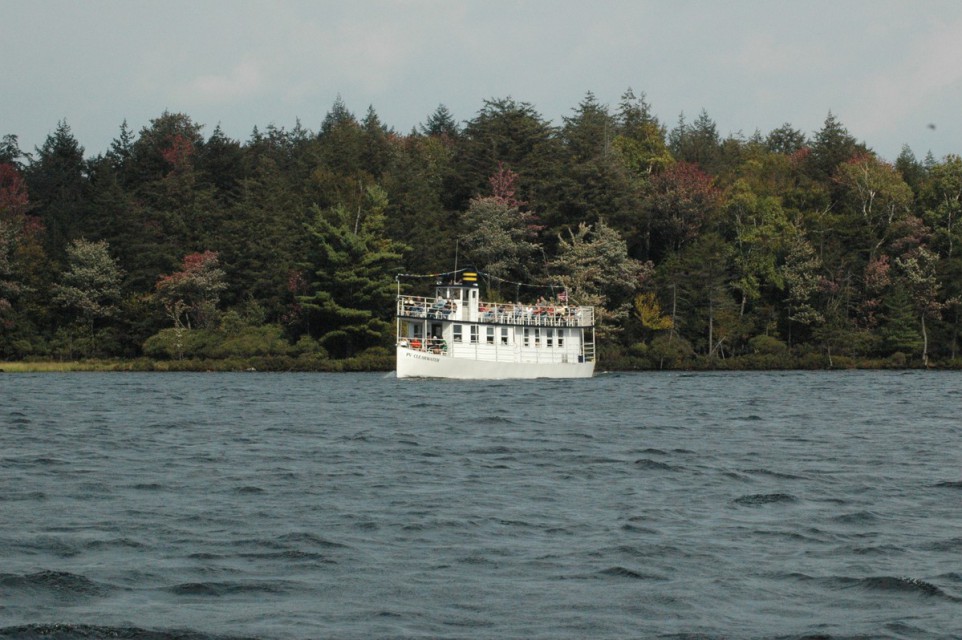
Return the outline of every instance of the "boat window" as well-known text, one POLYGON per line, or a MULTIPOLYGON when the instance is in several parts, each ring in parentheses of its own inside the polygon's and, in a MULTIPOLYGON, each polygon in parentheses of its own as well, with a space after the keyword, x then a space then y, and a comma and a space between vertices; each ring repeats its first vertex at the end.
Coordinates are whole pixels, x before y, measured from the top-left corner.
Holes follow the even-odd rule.
POLYGON ((557 346, 560 348, 564 346, 564 339, 565 329, 557 329, 557 346))
POLYGON ((553 340, 554 330, 549 327, 546 331, 546 347, 553 347, 553 340))
POLYGON ((508 345, 508 327, 501 327, 500 335, 502 345, 508 345))
POLYGON ((470 330, 470 343, 474 344, 478 343, 478 325, 471 325, 470 330))
POLYGON ((526 347, 530 346, 530 329, 526 327, 523 330, 523 346, 526 347))
POLYGON ((540 347, 541 343, 541 333, 540 328, 535 328, 534 331, 534 343, 535 347, 540 347))
POLYGON ((455 324, 453 327, 453 342, 458 342, 458 343, 462 342, 462 335, 463 325, 455 324))
POLYGON ((494 327, 486 327, 486 343, 494 345, 494 327))

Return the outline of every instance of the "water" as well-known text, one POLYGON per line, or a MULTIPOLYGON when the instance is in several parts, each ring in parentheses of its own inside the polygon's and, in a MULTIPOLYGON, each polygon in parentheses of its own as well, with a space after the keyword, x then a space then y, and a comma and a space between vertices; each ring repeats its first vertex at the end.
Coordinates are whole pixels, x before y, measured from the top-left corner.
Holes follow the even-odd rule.
POLYGON ((962 374, 947 371, 717 374, 609 374, 582 381, 477 382, 401 381, 382 374, 46 374, 0 376, 0 638, 566 638, 907 638, 962 637, 962 374))

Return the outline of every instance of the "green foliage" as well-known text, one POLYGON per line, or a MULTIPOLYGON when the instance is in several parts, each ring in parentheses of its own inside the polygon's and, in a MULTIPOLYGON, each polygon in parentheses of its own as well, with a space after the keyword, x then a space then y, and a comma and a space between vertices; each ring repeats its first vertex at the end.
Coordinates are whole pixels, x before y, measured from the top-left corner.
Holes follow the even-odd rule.
POLYGON ((755 353, 768 355, 785 356, 788 352, 788 345, 784 342, 773 336, 765 335, 758 335, 749 340, 749 346, 755 353))
POLYGON ((476 115, 461 123, 442 105, 406 136, 391 129, 371 106, 358 119, 339 96, 315 132, 302 128, 255 127, 248 141, 231 140, 217 127, 209 134, 187 114, 164 112, 135 134, 124 122, 105 154, 89 158, 64 121, 32 155, 20 151, 15 134, 0 142, 0 357, 156 356, 158 368, 342 370, 389 367, 396 272, 441 273, 469 259, 485 272, 511 280, 563 282, 575 302, 598 305, 600 362, 606 366, 660 368, 955 366, 962 361, 962 164, 959 155, 919 160, 905 147, 893 165, 875 155, 832 114, 810 138, 787 123, 768 133, 722 137, 706 112, 667 131, 643 96, 628 90, 612 109, 589 92, 557 126, 545 120, 531 104, 508 98, 486 100, 476 115))
POLYGON ((184 327, 189 330, 192 325, 201 328, 209 327, 214 323, 216 316, 216 307, 220 294, 227 286, 224 280, 225 274, 220 268, 217 254, 210 251, 185 255, 182 264, 182 270, 160 278, 157 283, 155 296, 163 305, 176 328, 184 327))
POLYGON ((515 281, 530 281, 529 263, 540 249, 540 245, 531 241, 531 216, 520 210, 519 204, 506 196, 489 196, 473 198, 461 219, 461 226, 464 231, 460 237, 466 257, 482 270, 498 278, 515 281))
POLYGON ((686 340, 678 336, 664 335, 657 335, 652 341, 646 353, 650 368, 663 369, 688 369, 693 362, 695 354, 692 345, 686 340))
POLYGON ((276 325, 264 325, 256 327, 246 326, 229 330, 221 329, 199 329, 171 328, 162 330, 145 341, 143 351, 148 357, 165 360, 202 359, 218 360, 262 356, 287 356, 298 352, 284 337, 282 328, 276 325))
POLYGON ((629 257, 626 244, 618 232, 600 220, 593 226, 581 223, 576 230, 569 230, 567 237, 559 236, 559 249, 557 257, 550 265, 551 270, 566 288, 570 299, 579 304, 594 305, 599 335, 603 336, 618 333, 623 327, 630 314, 635 295, 645 283, 650 274, 651 266, 629 257))
POLYGON ((105 241, 95 243, 80 239, 71 242, 67 249, 68 269, 62 274, 61 283, 54 288, 54 302, 74 311, 82 322, 89 323, 111 316, 116 310, 116 304, 120 297, 120 287, 122 272, 116 262, 110 255, 108 245, 105 241))
POLYGON ((394 275, 400 271, 400 260, 404 247, 386 236, 384 229, 384 211, 387 206, 386 193, 376 186, 367 190, 366 202, 353 211, 341 205, 325 210, 314 207, 314 221, 308 226, 310 267, 314 274, 310 293, 298 299, 308 317, 312 333, 328 351, 337 357, 350 357, 372 346, 389 344, 391 325, 389 319, 393 312, 393 302, 396 291, 394 275))
POLYGON ((891 354, 897 352, 904 352, 908 354, 921 353, 923 345, 923 339, 918 329, 918 325, 910 296, 904 287, 897 287, 885 298, 885 321, 883 325, 881 334, 886 350, 891 354))

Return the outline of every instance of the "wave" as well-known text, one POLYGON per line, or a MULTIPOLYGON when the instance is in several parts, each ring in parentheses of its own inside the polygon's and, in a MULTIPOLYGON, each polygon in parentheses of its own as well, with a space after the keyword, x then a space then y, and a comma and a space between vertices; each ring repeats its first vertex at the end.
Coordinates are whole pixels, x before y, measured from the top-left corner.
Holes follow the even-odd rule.
POLYGON ((468 450, 468 454, 485 455, 506 455, 519 453, 517 449, 512 448, 501 445, 497 445, 493 446, 473 448, 468 450))
POLYGON ((900 576, 876 576, 864 578, 839 578, 843 586, 861 588, 868 590, 918 595, 928 597, 936 597, 959 601, 960 599, 949 595, 939 587, 922 579, 900 576))
POLYGON ((649 575, 645 574, 620 566, 614 566, 598 571, 601 576, 623 578, 637 580, 643 580, 662 579, 649 575))
POLYGON ((163 589, 176 595, 214 597, 220 597, 230 595, 256 593, 283 594, 289 590, 286 585, 276 582, 257 582, 247 583, 225 582, 190 582, 171 586, 163 589))
POLYGON ((962 481, 943 481, 932 485, 935 488, 943 488, 962 489, 962 481))
POLYGON ((958 552, 962 551, 962 537, 955 537, 953 538, 933 541, 922 546, 923 549, 928 551, 945 552, 958 552))
POLYGON ((773 493, 771 494, 754 494, 742 496, 734 500, 734 503, 746 506, 758 506, 770 504, 788 504, 798 502, 798 498, 790 494, 780 493, 773 493))
POLYGON ((138 483, 130 486, 133 490, 152 491, 158 491, 166 489, 165 485, 155 482, 150 482, 148 483, 138 483))
POLYGON ((265 489, 255 486, 248 485, 244 486, 238 487, 233 490, 234 493, 243 495, 248 494, 260 494, 265 493, 265 489))
POLYGON ((751 468, 749 469, 742 469, 741 472, 746 474, 757 475, 781 479, 802 479, 802 477, 797 475, 780 472, 762 468, 751 468))
POLYGON ((836 516, 832 519, 836 522, 844 524, 864 524, 876 522, 879 519, 877 515, 869 511, 860 511, 836 516))
POLYGON ((32 423, 32 421, 27 414, 18 411, 14 411, 8 414, 7 424, 12 425, 28 425, 32 423))
POLYGON ((130 548, 135 549, 144 548, 145 544, 139 541, 126 537, 121 537, 109 539, 91 540, 84 543, 84 548, 94 550, 118 548, 130 548))
POLYGON ((0 574, 0 587, 33 592, 49 592, 58 596, 98 596, 103 595, 110 591, 110 587, 92 580, 82 575, 59 571, 44 570, 39 572, 28 574, 0 574))
POLYGON ((293 532, 278 537, 277 540, 283 543, 291 543, 306 544, 322 548, 346 548, 348 545, 332 541, 312 533, 308 532, 293 532))
POLYGON ((9 501, 13 502, 18 501, 46 501, 49 495, 41 491, 28 491, 23 493, 13 492, 8 492, 3 495, 0 495, 0 501, 9 501))
POLYGON ((214 635, 188 630, 153 630, 134 627, 112 627, 108 626, 61 624, 31 624, 0 628, 0 638, 9 638, 15 640, 33 640, 41 638, 45 640, 98 640, 102 638, 110 638, 120 640, 252 640, 238 636, 214 635))
MULTIPOLYGON (((824 578, 817 578, 801 573, 791 573, 783 576, 804 582, 814 581, 829 587, 848 589, 859 589, 868 591, 885 592, 926 597, 942 598, 955 602, 962 602, 962 598, 951 595, 933 583, 918 578, 902 576, 873 576, 860 578, 840 576, 824 578)), ((941 577, 950 577, 950 573, 941 577)))
POLYGON ((641 458, 634 462, 635 466, 641 469, 651 470, 674 471, 678 470, 677 467, 658 461, 646 458, 641 458))

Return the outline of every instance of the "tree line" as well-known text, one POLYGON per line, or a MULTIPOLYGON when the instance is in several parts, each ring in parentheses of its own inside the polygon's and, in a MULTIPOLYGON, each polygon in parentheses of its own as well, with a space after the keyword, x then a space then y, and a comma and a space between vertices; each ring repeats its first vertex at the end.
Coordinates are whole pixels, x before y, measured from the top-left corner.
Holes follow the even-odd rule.
POLYGON ((631 368, 957 365, 962 301, 962 160, 958 155, 918 160, 907 146, 893 164, 853 137, 831 112, 817 132, 805 133, 786 124, 770 132, 722 136, 705 110, 690 122, 683 114, 671 128, 655 116, 645 97, 628 90, 613 108, 588 95, 556 126, 529 104, 509 98, 488 100, 471 120, 458 123, 443 104, 408 134, 383 124, 373 107, 358 119, 338 97, 317 130, 255 127, 247 141, 232 140, 217 126, 208 134, 186 114, 165 112, 136 134, 123 122, 108 151, 88 158, 64 120, 33 153, 20 150, 16 135, 6 135, 0 145, 0 359, 98 358, 244 362, 287 368, 390 368, 396 273, 445 273, 460 261, 485 273, 485 296, 507 301, 524 296, 519 281, 567 291, 571 301, 598 306, 600 365, 631 368))

